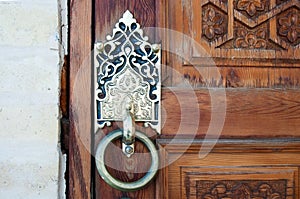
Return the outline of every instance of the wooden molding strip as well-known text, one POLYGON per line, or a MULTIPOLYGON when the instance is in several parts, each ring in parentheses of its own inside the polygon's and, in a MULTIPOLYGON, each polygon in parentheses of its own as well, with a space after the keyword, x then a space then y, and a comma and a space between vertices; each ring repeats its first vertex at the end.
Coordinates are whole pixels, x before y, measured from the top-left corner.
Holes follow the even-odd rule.
POLYGON ((70 0, 70 46, 70 103, 70 126, 69 147, 68 158, 69 170, 68 198, 76 198, 87 199, 91 198, 91 156, 90 152, 91 142, 91 114, 90 110, 91 94, 91 80, 89 79, 91 76, 91 44, 92 10, 92 1, 80 1, 70 0))
POLYGON ((300 137, 300 90, 292 89, 289 90, 281 89, 200 89, 195 90, 179 88, 164 88, 162 96, 162 119, 164 123, 162 134, 167 137, 176 135, 186 137, 195 136, 200 137, 204 137, 212 120, 212 110, 214 110, 214 117, 220 114, 224 114, 221 109, 212 106, 212 96, 215 102, 220 102, 224 101, 224 93, 226 94, 225 98, 226 104, 226 111, 224 119, 224 124, 221 129, 221 138, 258 138, 291 137, 300 137))

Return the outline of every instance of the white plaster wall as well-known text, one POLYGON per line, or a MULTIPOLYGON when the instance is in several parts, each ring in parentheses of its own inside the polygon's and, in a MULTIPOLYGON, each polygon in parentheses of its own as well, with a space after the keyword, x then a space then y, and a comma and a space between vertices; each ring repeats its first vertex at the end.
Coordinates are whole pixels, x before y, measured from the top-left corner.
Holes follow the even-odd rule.
POLYGON ((51 199, 59 197, 59 149, 58 145, 59 123, 58 124, 59 114, 58 102, 59 96, 59 60, 57 32, 58 32, 58 12, 56 0, 0 0, 0 199, 12 198, 16 199, 21 198, 35 199, 36 198, 51 199))

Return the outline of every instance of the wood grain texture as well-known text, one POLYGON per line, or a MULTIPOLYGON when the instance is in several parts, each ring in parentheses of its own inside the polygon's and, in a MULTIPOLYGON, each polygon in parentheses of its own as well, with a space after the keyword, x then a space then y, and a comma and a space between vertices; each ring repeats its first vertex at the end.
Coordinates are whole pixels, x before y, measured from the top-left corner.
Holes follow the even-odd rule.
POLYGON ((258 141, 252 140, 252 142, 246 143, 242 140, 236 142, 220 140, 205 158, 199 158, 199 152, 204 140, 196 140, 190 145, 183 144, 184 140, 179 141, 175 143, 170 140, 158 140, 164 150, 164 161, 169 162, 173 162, 164 171, 159 180, 167 182, 161 187, 163 194, 160 198, 168 199, 177 198, 233 198, 277 198, 285 198, 290 199, 299 197, 299 187, 300 145, 299 141, 270 140, 258 141))
POLYGON ((69 177, 68 198, 76 198, 89 199, 91 196, 91 156, 90 152, 91 140, 91 111, 90 107, 91 101, 91 45, 92 47, 91 36, 92 6, 91 1, 77 1, 71 0, 70 3, 70 69, 70 100, 69 104, 70 110, 70 132, 68 157, 69 171, 69 177))
POLYGON ((258 138, 269 137, 300 137, 300 90, 264 89, 210 89, 195 89, 197 90, 178 88, 171 88, 169 89, 163 89, 162 100, 164 127, 163 125, 162 136, 173 136, 177 135, 186 136, 204 136, 206 133, 210 124, 212 115, 212 110, 214 110, 216 115, 220 114, 216 108, 211 105, 212 95, 216 101, 222 102, 225 97, 226 103, 226 113, 224 125, 221 132, 221 137, 241 138, 254 137, 258 138), (226 97, 221 92, 226 92, 226 97))
MULTIPOLYGON (((114 1, 104 0, 95 0, 95 37, 96 41, 104 41, 107 35, 112 33, 112 30, 125 11, 128 10, 132 13, 134 17, 141 26, 141 28, 150 27, 155 27, 156 23, 155 11, 155 0, 139 0, 135 1, 127 0, 114 1)), ((145 31, 145 33, 149 38, 153 42, 155 36, 154 32, 149 32, 145 31)))
MULTIPOLYGON (((257 67, 216 67, 190 66, 186 66, 182 67, 182 73, 177 73, 177 79, 187 80, 191 87, 197 88, 202 87, 212 87, 235 88, 300 88, 300 68, 279 68, 257 67)), ((177 86, 174 81, 173 86, 177 86)))
MULTIPOLYGON (((188 81, 189 85, 195 88, 200 87, 212 87, 235 88, 273 88, 277 87, 279 88, 283 87, 288 88, 292 88, 297 87, 300 75, 296 74, 285 77, 289 80, 288 84, 284 81, 279 82, 275 82, 272 78, 275 74, 274 70, 269 68, 253 67, 220 67, 216 68, 212 67, 185 66, 183 69, 183 78, 188 81)), ((288 69, 277 69, 278 73, 280 71, 286 70, 288 69)), ((297 69, 290 70, 297 72, 297 69)))
POLYGON ((272 87, 291 88, 299 88, 300 86, 300 69, 298 68, 275 68, 270 70, 270 85, 274 86, 272 87))
POLYGON ((245 88, 266 88, 270 87, 269 77, 270 69, 268 68, 263 68, 243 67, 235 67, 237 68, 231 67, 223 67, 219 70, 223 78, 226 83, 225 87, 228 88, 244 87, 245 88))

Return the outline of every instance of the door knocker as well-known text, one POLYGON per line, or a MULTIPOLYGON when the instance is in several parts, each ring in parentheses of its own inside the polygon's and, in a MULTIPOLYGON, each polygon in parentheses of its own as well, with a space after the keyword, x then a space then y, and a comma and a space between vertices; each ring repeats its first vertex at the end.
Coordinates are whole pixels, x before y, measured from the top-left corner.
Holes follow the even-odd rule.
POLYGON ((112 34, 107 36, 105 42, 95 42, 94 64, 95 94, 94 106, 95 118, 95 129, 102 128, 106 126, 110 126, 113 121, 123 121, 123 129, 117 130, 111 132, 101 140, 97 147, 95 155, 97 169, 103 180, 113 187, 123 191, 132 191, 140 189, 146 185, 155 175, 158 169, 159 159, 157 151, 155 146, 147 136, 141 132, 135 130, 135 122, 143 122, 145 127, 153 128, 159 135, 161 128, 160 118, 161 116, 161 58, 160 45, 156 44, 150 44, 147 37, 143 35, 143 32, 131 13, 127 10, 114 28, 112 34), (151 155, 152 161, 150 168, 146 175, 137 181, 133 182, 123 182, 112 177, 107 170, 105 166, 104 159, 105 150, 109 143, 117 139, 122 139, 122 151, 129 159, 135 152, 134 144, 136 139, 140 140, 148 148, 151 155))

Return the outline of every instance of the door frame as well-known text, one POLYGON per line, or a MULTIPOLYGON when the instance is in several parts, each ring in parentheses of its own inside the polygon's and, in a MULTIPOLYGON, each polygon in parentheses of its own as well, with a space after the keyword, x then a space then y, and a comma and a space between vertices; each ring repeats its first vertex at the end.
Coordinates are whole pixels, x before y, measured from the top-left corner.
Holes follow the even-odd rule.
MULTIPOLYGON (((69 43, 70 41, 69 50, 69 116, 70 126, 68 148, 69 148, 68 155, 68 188, 67 192, 68 198, 75 198, 90 199, 92 194, 91 176, 92 168, 91 170, 92 160, 90 152, 91 148, 91 122, 85 122, 85 131, 81 131, 76 127, 76 123, 81 116, 82 112, 75 110, 77 105, 76 96, 74 89, 76 83, 76 78, 79 74, 82 67, 86 68, 86 75, 91 78, 91 57, 90 59, 92 48, 92 7, 93 1, 86 0, 82 1, 71 0, 69 4, 69 43)), ((86 83, 82 89, 87 100, 91 100, 91 84, 86 83)), ((88 116, 87 121, 91 121, 91 110, 89 107, 86 111, 85 116, 88 116)))

